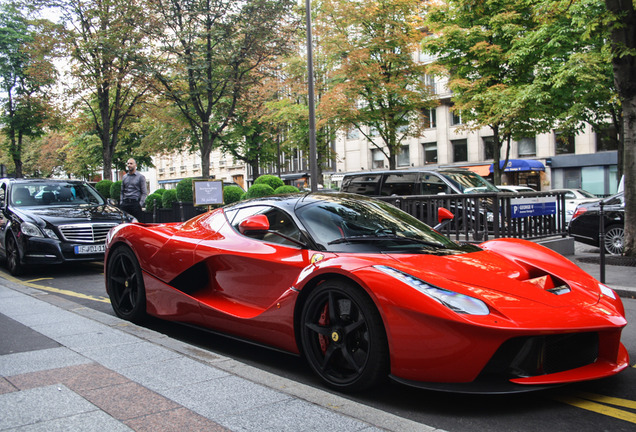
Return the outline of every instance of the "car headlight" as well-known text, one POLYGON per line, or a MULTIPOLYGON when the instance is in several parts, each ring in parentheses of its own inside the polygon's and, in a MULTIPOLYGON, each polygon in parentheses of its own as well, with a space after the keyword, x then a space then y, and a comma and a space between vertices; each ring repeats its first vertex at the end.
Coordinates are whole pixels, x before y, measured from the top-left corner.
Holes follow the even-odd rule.
POLYGON ((443 289, 427 283, 415 277, 390 267, 376 264, 375 268, 405 283, 420 292, 430 297, 457 313, 476 315, 488 315, 490 312, 488 306, 481 300, 445 289, 443 289))
POLYGON ((614 291, 606 285, 599 283, 599 287, 602 294, 615 300, 616 300, 616 296, 614 291))
POLYGON ((23 222, 20 227, 21 232, 25 235, 32 237, 42 237, 44 236, 42 232, 36 225, 29 222, 23 222))

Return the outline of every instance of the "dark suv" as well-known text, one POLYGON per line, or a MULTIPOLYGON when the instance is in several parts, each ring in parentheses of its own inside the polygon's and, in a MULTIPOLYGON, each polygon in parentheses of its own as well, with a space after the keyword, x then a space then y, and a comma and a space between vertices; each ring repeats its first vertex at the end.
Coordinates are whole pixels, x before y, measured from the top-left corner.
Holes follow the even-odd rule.
POLYGON ((500 192, 495 186, 479 175, 469 170, 448 168, 449 169, 424 170, 426 169, 374 171, 346 174, 343 179, 341 191, 371 196, 412 195, 466 194, 471 193, 496 193, 500 192))

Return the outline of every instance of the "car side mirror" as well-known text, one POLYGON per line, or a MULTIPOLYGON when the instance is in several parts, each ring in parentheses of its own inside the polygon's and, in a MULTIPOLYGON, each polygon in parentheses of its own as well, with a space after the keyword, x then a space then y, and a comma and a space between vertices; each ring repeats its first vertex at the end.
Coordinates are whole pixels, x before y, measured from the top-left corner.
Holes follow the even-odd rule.
POLYGON ((438 223, 442 223, 445 221, 454 219, 454 214, 446 208, 442 207, 438 208, 438 223))
POLYGON ((238 228, 240 233, 246 235, 246 233, 262 231, 267 231, 270 227, 269 222, 266 216, 262 214, 256 214, 258 215, 253 215, 246 218, 239 223, 238 228))
POLYGON ((433 229, 438 230, 442 228, 452 221, 454 217, 453 213, 447 209, 442 207, 438 208, 438 224, 433 229))

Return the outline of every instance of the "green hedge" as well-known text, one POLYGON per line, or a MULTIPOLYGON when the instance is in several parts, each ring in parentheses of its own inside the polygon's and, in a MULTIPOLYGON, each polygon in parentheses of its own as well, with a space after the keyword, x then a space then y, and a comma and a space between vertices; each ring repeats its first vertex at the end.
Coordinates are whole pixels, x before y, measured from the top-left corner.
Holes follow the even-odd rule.
POLYGON ((172 208, 173 203, 178 201, 177 195, 177 191, 174 189, 170 189, 161 195, 162 204, 162 208, 166 208, 168 209, 172 208))
POLYGON ((254 181, 254 185, 260 184, 264 184, 268 185, 274 190, 278 188, 279 187, 284 186, 284 182, 278 177, 273 175, 263 175, 259 177, 254 181))
POLYGON ((161 208, 162 206, 162 194, 155 192, 151 193, 146 199, 145 206, 146 211, 152 212, 154 209, 155 201, 155 199, 157 204, 157 208, 161 208))
POLYGON ((223 196, 224 204, 229 204, 240 201, 242 197, 245 192, 240 186, 231 185, 223 188, 223 196))
POLYGON ((192 188, 193 178, 185 178, 177 183, 176 190, 176 195, 178 200, 182 202, 193 202, 193 186, 192 188))
POLYGON ((117 201, 118 202, 120 202, 121 193, 122 185, 122 181, 116 181, 114 182, 113 182, 110 188, 110 193, 109 197, 117 201))
POLYGON ((274 189, 270 186, 266 184, 253 184, 248 190, 245 195, 245 199, 274 195, 274 189))
POLYGON ((296 193, 300 192, 298 188, 294 186, 288 185, 284 185, 275 189, 274 193, 277 195, 283 194, 296 193))
POLYGON ((102 180, 98 182, 97 182, 95 186, 95 187, 100 194, 105 198, 110 198, 110 190, 113 183, 111 180, 102 180))

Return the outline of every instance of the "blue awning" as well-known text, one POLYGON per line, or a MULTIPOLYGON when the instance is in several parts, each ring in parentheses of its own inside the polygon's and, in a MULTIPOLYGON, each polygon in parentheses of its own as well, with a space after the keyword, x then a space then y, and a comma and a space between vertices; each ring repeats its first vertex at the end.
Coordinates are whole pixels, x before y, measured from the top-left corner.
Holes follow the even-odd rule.
MULTIPOLYGON (((527 159, 510 159, 503 172, 535 171, 545 171, 545 167, 543 163, 537 160, 527 159)), ((503 168, 504 160, 500 160, 499 163, 500 168, 503 168)), ((490 166, 489 172, 492 173, 494 170, 493 163, 490 166)))

